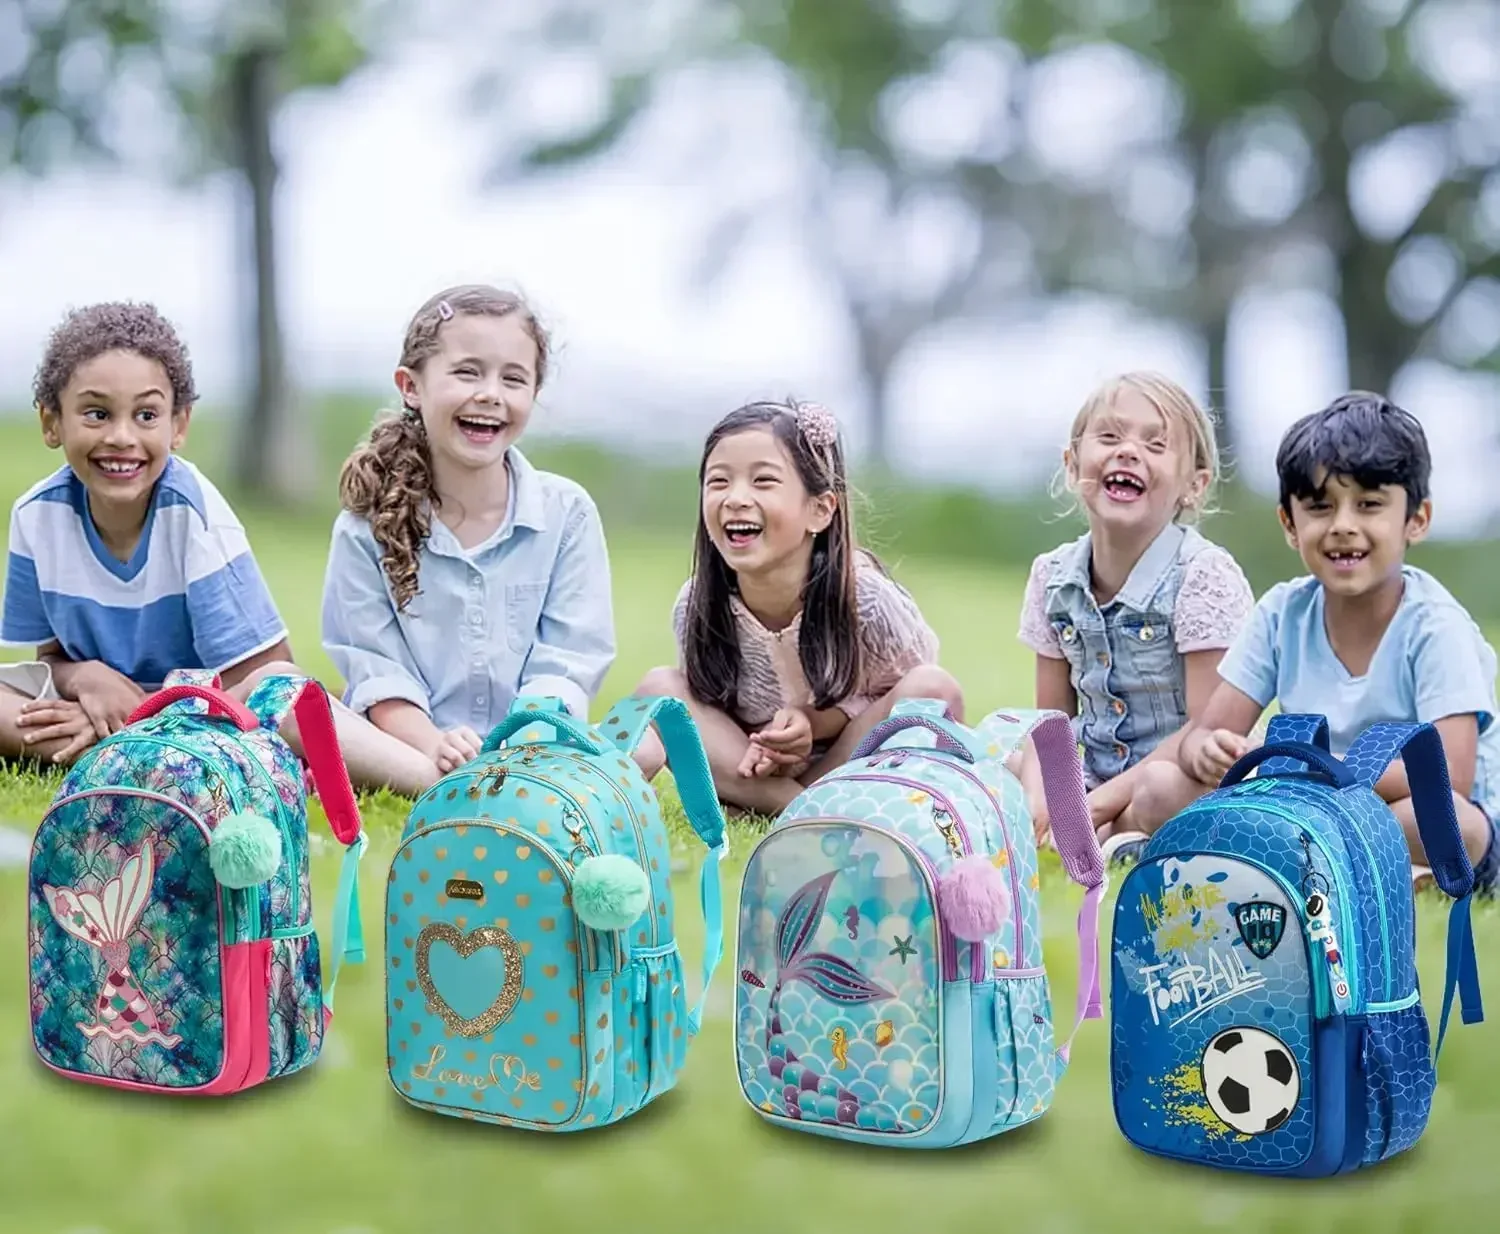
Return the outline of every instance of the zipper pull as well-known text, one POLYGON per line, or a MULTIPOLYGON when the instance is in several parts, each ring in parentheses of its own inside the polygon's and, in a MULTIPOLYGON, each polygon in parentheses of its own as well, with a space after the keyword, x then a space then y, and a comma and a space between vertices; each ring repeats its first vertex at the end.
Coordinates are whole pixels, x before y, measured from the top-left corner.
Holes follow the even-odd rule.
POLYGON ((579 818, 570 806, 564 805, 561 818, 562 824, 569 834, 574 846, 569 857, 570 863, 576 866, 593 854, 583 832, 584 821, 579 818))
POLYGON ((933 818, 936 826, 942 835, 952 854, 956 857, 962 856, 962 848, 957 835, 956 820, 949 814, 947 810, 934 804, 933 809, 933 818))
POLYGON ((1314 890, 1308 897, 1305 907, 1309 937, 1312 941, 1321 944, 1330 988, 1336 1009, 1341 1012, 1348 1010, 1350 991, 1342 960, 1341 947, 1332 923, 1331 906, 1323 892, 1314 890))

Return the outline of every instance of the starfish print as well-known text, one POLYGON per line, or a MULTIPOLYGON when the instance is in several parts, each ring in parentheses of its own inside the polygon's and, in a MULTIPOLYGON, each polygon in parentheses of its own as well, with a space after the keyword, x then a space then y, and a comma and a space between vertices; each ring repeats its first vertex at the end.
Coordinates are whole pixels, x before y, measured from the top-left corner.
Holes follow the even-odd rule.
POLYGON ((909 934, 904 940, 899 936, 893 936, 895 945, 887 954, 899 956, 904 967, 909 956, 916 954, 916 949, 912 944, 913 935, 909 934))

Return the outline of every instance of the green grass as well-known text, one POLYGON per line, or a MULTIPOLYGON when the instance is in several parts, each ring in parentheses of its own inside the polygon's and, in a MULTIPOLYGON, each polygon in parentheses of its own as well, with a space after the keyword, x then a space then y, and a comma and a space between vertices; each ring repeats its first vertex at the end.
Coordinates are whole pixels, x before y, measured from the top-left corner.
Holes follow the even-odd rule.
MULTIPOLYGON (((1028 1231, 1173 1230, 1382 1231, 1494 1228, 1500 1191, 1494 1161, 1500 1146, 1500 1027, 1457 1027, 1445 1047, 1432 1123, 1417 1149, 1385 1167, 1342 1180, 1302 1183, 1230 1175, 1154 1160, 1129 1147, 1112 1123, 1104 1025, 1085 1025, 1052 1111, 1026 1130, 948 1153, 902 1153, 841 1144, 766 1127, 737 1094, 729 1016, 732 956, 719 969, 706 1023, 676 1090, 621 1126, 564 1137, 533 1135, 427 1116, 401 1104, 385 1082, 380 914, 385 872, 404 813, 400 800, 384 796, 363 803, 372 843, 361 878, 370 960, 341 974, 337 1016, 322 1059, 307 1073, 228 1100, 193 1102, 90 1089, 50 1076, 32 1056, 25 994, 23 874, 0 871, 0 938, 9 939, 0 990, 0 1231, 34 1234, 68 1231, 316 1234, 457 1230, 688 1229, 786 1232, 1020 1227, 1028 1231)), ((1014 572, 896 554, 895 563, 942 637, 944 661, 965 683, 973 714, 1030 701, 1030 660, 1013 638, 1022 578, 1014 572)), ((611 525, 620 657, 600 697, 605 706, 672 651, 667 609, 686 565, 686 537, 611 525)), ((291 625, 299 659, 332 681, 317 643, 317 615, 328 520, 262 512, 246 518, 262 565, 291 625)), ((1051 866, 1043 885, 1048 962, 1061 1019, 1075 995, 1074 919, 1082 896, 1051 866)), ((55 782, 31 774, 0 776, 0 817, 28 829, 38 822, 55 782)), ((24 435, 0 432, 0 496, 6 501, 54 461, 24 435)), ((1422 973, 1430 1014, 1441 987, 1444 914, 1434 899, 1420 910, 1422 973)), ((698 849, 687 848, 693 868, 678 880, 678 914, 691 971, 702 948, 695 883, 698 849)), ((1500 989, 1500 912, 1484 906, 1475 911, 1482 976, 1492 992, 1500 989)), ((337 863, 330 844, 314 855, 315 918, 325 939, 337 863)), ((739 826, 726 876, 726 919, 732 921, 749 833, 739 826)))

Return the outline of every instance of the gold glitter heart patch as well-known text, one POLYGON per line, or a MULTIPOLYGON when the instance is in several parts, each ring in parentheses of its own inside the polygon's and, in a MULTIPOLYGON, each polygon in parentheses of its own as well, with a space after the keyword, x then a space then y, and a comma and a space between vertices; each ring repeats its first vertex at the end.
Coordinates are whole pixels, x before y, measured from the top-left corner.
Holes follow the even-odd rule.
POLYGON ((451 1031, 462 1036, 475 1037, 491 1033, 511 1015, 519 999, 524 983, 523 957, 520 947, 506 930, 494 925, 477 927, 466 935, 449 923, 431 923, 420 930, 415 949, 415 965, 419 984, 426 999, 428 1012, 438 1016, 451 1031), (495 947, 501 952, 504 962, 504 977, 501 989, 495 1001, 479 1015, 469 1018, 460 1017, 437 991, 430 973, 430 948, 437 942, 447 943, 463 960, 488 947, 495 947))

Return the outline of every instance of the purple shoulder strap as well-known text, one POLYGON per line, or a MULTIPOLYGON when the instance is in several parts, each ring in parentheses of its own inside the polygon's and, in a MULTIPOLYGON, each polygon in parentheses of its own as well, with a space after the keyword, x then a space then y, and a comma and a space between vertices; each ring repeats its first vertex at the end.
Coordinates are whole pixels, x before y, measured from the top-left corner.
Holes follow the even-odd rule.
POLYGON ((978 725, 981 735, 990 741, 986 756, 1004 758, 1029 736, 1037 752, 1054 841, 1069 879, 1086 889, 1078 920, 1079 974, 1076 1016, 1072 1030, 1057 1052, 1066 1063, 1073 1039, 1084 1021, 1102 1017, 1099 920, 1107 882, 1105 863, 1091 819, 1081 760, 1071 721, 1060 711, 1021 710, 994 712, 978 725))

